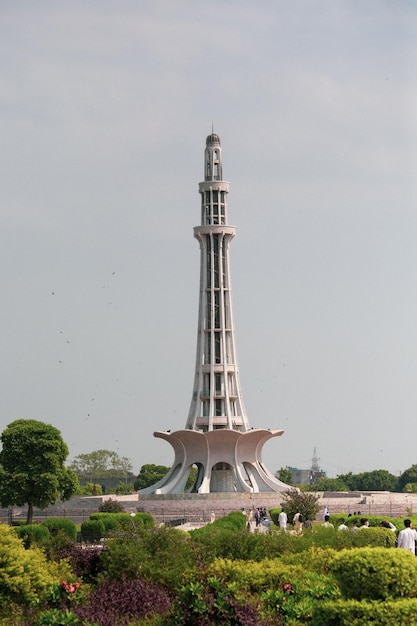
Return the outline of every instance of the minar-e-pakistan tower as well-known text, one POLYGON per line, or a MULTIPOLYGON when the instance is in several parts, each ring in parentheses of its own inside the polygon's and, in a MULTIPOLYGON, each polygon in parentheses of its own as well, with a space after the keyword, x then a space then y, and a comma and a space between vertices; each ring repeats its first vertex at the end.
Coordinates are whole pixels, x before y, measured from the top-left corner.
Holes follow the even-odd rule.
POLYGON ((199 184, 199 192, 201 196, 201 225, 194 228, 194 235, 200 246, 200 289, 195 377, 190 410, 184 429, 174 432, 155 432, 154 436, 168 441, 174 447, 175 457, 172 468, 164 478, 147 489, 141 490, 138 494, 183 494, 192 466, 198 467, 196 480, 190 491, 203 494, 215 492, 276 492, 289 490, 289 486, 278 480, 262 463, 261 452, 266 440, 283 434, 283 430, 254 429, 250 427, 242 397, 235 343, 230 270, 230 244, 235 234, 235 227, 228 224, 227 203, 229 184, 222 179, 222 151, 219 136, 213 132, 207 137, 204 158, 204 181, 199 184))

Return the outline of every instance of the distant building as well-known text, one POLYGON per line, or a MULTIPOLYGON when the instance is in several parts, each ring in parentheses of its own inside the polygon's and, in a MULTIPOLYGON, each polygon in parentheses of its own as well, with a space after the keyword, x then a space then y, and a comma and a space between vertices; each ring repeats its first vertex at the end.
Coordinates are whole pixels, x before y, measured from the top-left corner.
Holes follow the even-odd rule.
POLYGON ((310 469, 300 469, 293 467, 286 467, 291 472, 293 485, 308 485, 312 486, 316 484, 321 478, 325 478, 327 474, 324 470, 320 469, 319 460, 316 453, 316 447, 314 447, 314 451, 312 460, 312 464, 310 469))

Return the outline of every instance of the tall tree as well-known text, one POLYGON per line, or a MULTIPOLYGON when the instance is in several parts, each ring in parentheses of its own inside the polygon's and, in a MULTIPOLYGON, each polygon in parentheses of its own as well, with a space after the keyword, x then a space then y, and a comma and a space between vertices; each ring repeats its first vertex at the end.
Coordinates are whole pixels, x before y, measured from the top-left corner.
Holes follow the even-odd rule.
POLYGON ((348 486, 339 478, 332 478, 324 477, 320 478, 316 484, 309 489, 312 491, 318 491, 341 492, 345 492, 349 490, 348 486))
POLYGON ((318 503, 319 497, 311 493, 304 493, 296 489, 292 489, 282 494, 281 495, 281 503, 283 510, 287 513, 289 520, 292 520, 296 513, 301 513, 305 519, 314 520, 320 508, 318 503))
POLYGON ((281 467, 276 473, 276 475, 278 475, 279 480, 289 485, 293 484, 292 483, 292 475, 291 471, 287 468, 281 467))
POLYGON ((121 457, 115 452, 101 449, 90 453, 81 454, 75 457, 69 467, 77 474, 79 479, 92 483, 99 482, 107 478, 117 478, 120 480, 126 480, 127 476, 132 470, 132 465, 130 461, 127 457, 121 457))
POLYGON ((134 483, 134 488, 137 490, 143 489, 152 485, 156 483, 166 475, 170 469, 169 467, 161 465, 149 464, 144 464, 141 468, 137 478, 134 483))
POLYGON ((75 473, 64 465, 66 459, 68 455, 68 448, 61 436, 60 431, 51 425, 35 420, 18 419, 8 425, 1 435, 3 447, 0 453, 0 501, 3 507, 14 505, 21 506, 28 504, 27 523, 32 523, 34 506, 43 509, 50 504, 54 504, 58 499, 67 500, 76 492, 79 485, 75 473))
POLYGON ((415 487, 411 486, 417 482, 417 464, 414 464, 409 468, 404 471, 398 478, 398 487, 400 491, 406 491, 410 492, 414 491, 415 487), (408 487, 406 486, 411 485, 408 487))
POLYGON ((386 470, 374 470, 370 472, 364 472, 357 474, 353 474, 350 472, 347 474, 338 476, 348 487, 352 491, 396 491, 398 487, 398 478, 386 470))

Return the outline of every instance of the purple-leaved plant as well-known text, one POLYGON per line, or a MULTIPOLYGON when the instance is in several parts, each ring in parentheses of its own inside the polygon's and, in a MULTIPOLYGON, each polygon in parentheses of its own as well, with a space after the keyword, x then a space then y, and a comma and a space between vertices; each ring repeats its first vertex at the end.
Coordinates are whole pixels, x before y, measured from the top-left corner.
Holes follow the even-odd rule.
POLYGON ((78 606, 75 610, 80 620, 85 620, 95 623, 99 626, 124 626, 134 619, 139 619, 155 613, 163 614, 171 608, 171 598, 166 591, 151 583, 138 579, 128 580, 123 578, 122 580, 104 581, 91 593, 88 604, 84 606, 78 606))

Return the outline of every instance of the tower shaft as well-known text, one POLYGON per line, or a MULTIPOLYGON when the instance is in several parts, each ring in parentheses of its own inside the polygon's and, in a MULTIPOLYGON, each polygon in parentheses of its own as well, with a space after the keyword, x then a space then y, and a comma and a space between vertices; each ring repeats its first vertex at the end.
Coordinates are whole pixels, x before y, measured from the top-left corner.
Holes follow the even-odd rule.
POLYGON ((235 227, 228 224, 227 213, 227 200, 229 189, 229 183, 222 180, 222 154, 219 136, 213 133, 207 137, 204 158, 204 181, 199 184, 199 192, 201 196, 201 225, 194 228, 194 234, 200 245, 200 286, 196 362, 193 392, 186 428, 203 432, 221 429, 230 429, 243 432, 250 429, 244 406, 241 390, 235 340, 229 255, 231 241, 235 235, 235 227))

